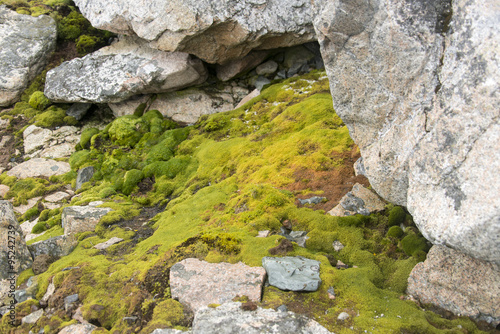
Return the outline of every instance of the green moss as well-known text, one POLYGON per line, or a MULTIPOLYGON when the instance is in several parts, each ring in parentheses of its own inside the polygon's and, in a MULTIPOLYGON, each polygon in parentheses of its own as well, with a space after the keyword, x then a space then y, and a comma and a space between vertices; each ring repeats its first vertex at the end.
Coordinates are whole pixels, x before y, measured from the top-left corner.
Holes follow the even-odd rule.
POLYGON ((398 226, 393 226, 391 227, 390 227, 387 233, 387 236, 390 237, 395 238, 399 238, 404 235, 404 233, 402 229, 398 226))
POLYGON ((32 220, 30 219, 37 217, 40 213, 37 206, 34 206, 26 211, 26 212, 21 216, 20 221, 32 220))
POLYGON ((47 108, 51 103, 51 101, 40 91, 36 91, 31 94, 31 95, 29 99, 29 105, 33 108, 39 110, 43 110, 47 108))
POLYGON ((95 128, 88 128, 84 130, 83 129, 80 139, 80 146, 84 149, 88 149, 90 148, 91 140, 92 137, 100 132, 99 129, 95 128))
POLYGON ((424 252, 428 250, 428 248, 427 243, 425 239, 414 234, 410 234, 406 236, 401 240, 401 246, 404 251, 407 255, 411 256, 417 252, 422 251, 424 252))
POLYGON ((44 113, 38 114, 34 117, 34 123, 36 126, 50 128, 63 125, 64 123, 64 119, 66 116, 66 112, 64 109, 54 106, 48 108, 44 113))
POLYGON ((76 43, 76 47, 79 54, 82 55, 86 54, 92 51, 96 48, 96 45, 100 42, 100 38, 95 36, 81 35, 77 38, 76 43))
POLYGON ((390 210, 389 217, 388 225, 390 226, 394 226, 402 224, 405 221, 406 213, 403 208, 399 206, 396 206, 390 210))
POLYGON ((141 119, 134 116, 125 116, 118 118, 114 121, 109 129, 109 135, 112 141, 121 146, 126 146, 133 147, 141 138, 144 132, 139 130, 143 130, 141 119))
POLYGON ((72 116, 67 116, 63 118, 63 123, 68 124, 66 125, 74 126, 78 124, 78 122, 76 118, 72 116))
POLYGON ((137 185, 144 177, 144 173, 140 170, 133 169, 126 172, 124 181, 122 189, 122 192, 127 195, 131 194, 137 185))
POLYGON ((19 275, 17 278, 17 282, 16 283, 18 286, 27 281, 30 277, 35 276, 34 272, 33 272, 32 268, 28 268, 30 269, 25 270, 21 273, 19 275))

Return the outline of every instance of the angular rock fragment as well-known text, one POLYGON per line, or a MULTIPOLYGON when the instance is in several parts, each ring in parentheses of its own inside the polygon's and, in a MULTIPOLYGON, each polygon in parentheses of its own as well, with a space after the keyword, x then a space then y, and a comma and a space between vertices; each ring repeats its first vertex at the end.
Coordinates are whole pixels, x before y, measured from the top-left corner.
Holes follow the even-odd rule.
POLYGON ((94 174, 95 170, 93 166, 89 166, 78 170, 76 181, 75 190, 79 190, 82 187, 83 183, 90 181, 94 174))
POLYGON ((261 260, 268 276, 269 284, 282 290, 299 291, 316 291, 321 283, 321 280, 319 276, 320 270, 320 262, 302 257, 298 256, 299 257, 265 257, 261 260))
POLYGON ((29 250, 34 258, 43 254, 48 254, 54 257, 62 257, 67 255, 77 246, 78 242, 73 236, 61 235, 44 240, 36 242, 28 246, 29 250))
POLYGON ((343 197, 338 205, 328 212, 331 216, 346 216, 358 214, 367 215, 376 212, 381 211, 385 209, 385 203, 373 192, 362 185, 357 183, 353 186, 352 190, 343 197))
POLYGON ((16 166, 7 172, 7 175, 11 176, 15 176, 21 179, 31 177, 49 177, 55 175, 61 175, 66 173, 71 170, 69 163, 47 159, 41 158, 34 158, 20 164, 16 166))
POLYGON ((113 209, 108 208, 100 208, 96 207, 90 206, 73 206, 64 208, 62 214, 62 226, 64 230, 65 235, 75 234, 76 233, 88 231, 93 231, 99 222, 101 218, 113 209))

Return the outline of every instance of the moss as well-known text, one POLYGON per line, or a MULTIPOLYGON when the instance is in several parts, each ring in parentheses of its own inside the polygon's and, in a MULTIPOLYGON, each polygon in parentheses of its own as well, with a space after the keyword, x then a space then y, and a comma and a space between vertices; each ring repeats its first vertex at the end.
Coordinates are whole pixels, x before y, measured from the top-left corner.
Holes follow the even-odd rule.
POLYGON ((406 217, 406 213, 403 208, 399 206, 396 206, 390 210, 389 217, 388 225, 391 226, 395 226, 404 223, 406 217))
POLYGON ((63 118, 63 123, 68 124, 66 125, 74 126, 78 124, 78 120, 75 117, 71 116, 67 116, 63 118))
POLYGON ((26 212, 21 216, 20 221, 32 220, 30 219, 37 217, 40 213, 37 206, 34 206, 26 211, 26 212))
POLYGON ((390 227, 387 233, 387 236, 390 237, 395 238, 399 238, 404 235, 404 233, 402 229, 398 226, 393 226, 391 227, 390 227))
POLYGON ((96 45, 100 42, 100 38, 95 36, 81 35, 77 38, 76 43, 76 47, 79 54, 82 55, 86 54, 92 51, 96 48, 96 45))
POLYGON ((139 141, 144 133, 141 129, 143 129, 141 125, 145 123, 141 123, 141 119, 134 116, 125 116, 118 118, 114 121, 109 129, 109 135, 112 141, 117 144, 121 146, 125 146, 132 147, 139 141))
POLYGON ((88 128, 84 130, 83 129, 80 139, 80 146, 84 149, 88 149, 90 148, 91 140, 92 137, 100 132, 99 129, 95 128, 88 128))
POLYGON ((64 119, 66 116, 66 112, 64 109, 54 106, 52 106, 44 112, 40 114, 37 114, 34 118, 34 123, 36 126, 50 128, 60 126, 64 124, 64 119))
POLYGON ((128 170, 125 175, 124 181, 122 189, 122 192, 127 195, 131 194, 137 185, 144 177, 144 173, 140 170, 132 169, 133 170, 128 170))
POLYGON ((38 110, 43 110, 47 108, 51 103, 51 101, 40 91, 36 91, 31 94, 31 95, 28 102, 31 107, 38 110))
POLYGON ((69 159, 69 163, 72 169, 76 171, 85 166, 89 164, 92 160, 92 156, 90 151, 88 150, 82 150, 74 153, 69 159))
POLYGON ((34 272, 33 272, 32 268, 28 268, 30 269, 25 270, 19 274, 19 275, 17 278, 17 283, 16 281, 17 286, 21 285, 22 284, 28 280, 31 277, 35 276, 34 272))
POLYGON ((422 251, 424 252, 428 250, 427 242, 424 238, 420 237, 415 234, 410 234, 406 236, 401 240, 401 246, 404 251, 407 255, 411 256, 417 252, 422 251))

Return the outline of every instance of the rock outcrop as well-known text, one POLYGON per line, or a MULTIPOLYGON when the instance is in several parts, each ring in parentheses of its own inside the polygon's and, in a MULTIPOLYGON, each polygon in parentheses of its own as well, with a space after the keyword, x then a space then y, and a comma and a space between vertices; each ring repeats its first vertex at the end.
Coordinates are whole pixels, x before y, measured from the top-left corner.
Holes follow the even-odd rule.
POLYGON ((12 104, 17 101, 32 79, 42 70, 46 63, 48 58, 55 48, 57 31, 55 21, 50 17, 45 15, 34 17, 27 15, 22 15, 8 9, 4 6, 0 6, 0 44, 2 47, 0 50, 0 106, 7 106, 12 104))
POLYGON ((84 57, 71 60, 48 72, 47 74, 44 94, 50 99, 57 102, 73 102, 114 103, 121 102, 135 95, 165 92, 201 83, 206 80, 207 74, 202 62, 185 53, 179 52, 164 52, 149 48, 145 43, 133 38, 123 38, 121 40, 84 57))
POLYGON ((224 2, 211 0, 178 0, 174 1, 156 0, 154 2, 125 0, 111 2, 96 0, 90 1, 76 0, 75 2, 83 14, 95 27, 115 32, 119 34, 135 35, 149 42, 152 47, 166 51, 179 51, 193 54, 207 62, 221 64, 233 59, 242 58, 253 49, 269 49, 301 44, 315 39, 312 23, 310 2, 306 0, 254 0, 250 1, 234 0, 224 2))
POLYGON ((315 1, 315 25, 330 83, 335 109, 349 128, 351 136, 360 147, 366 174, 377 193, 387 200, 407 207, 423 235, 434 244, 444 244, 477 258, 499 263, 500 199, 497 195, 500 190, 500 161, 497 154, 500 150, 499 95, 500 62, 497 56, 500 36, 497 32, 499 10, 494 1, 454 1, 444 0, 435 2, 382 0, 372 1, 321 1, 315 1))
POLYGON ((436 245, 431 248, 425 262, 417 264, 409 277, 407 293, 426 303, 431 303, 454 313, 489 322, 495 326, 500 323, 500 310, 498 303, 500 299, 500 269, 498 265, 475 259, 464 254, 443 246, 436 245))

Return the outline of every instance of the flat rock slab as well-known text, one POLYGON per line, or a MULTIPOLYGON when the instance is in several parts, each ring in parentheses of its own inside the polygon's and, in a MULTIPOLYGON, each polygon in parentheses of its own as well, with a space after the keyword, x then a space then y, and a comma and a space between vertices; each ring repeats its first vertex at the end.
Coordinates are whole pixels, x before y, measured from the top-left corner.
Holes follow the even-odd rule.
POLYGON ((107 208, 100 208, 88 205, 90 206, 73 206, 64 208, 62 214, 62 226, 64 230, 65 235, 88 231, 93 231, 99 222, 102 217, 113 209, 107 208))
POLYGON ((202 62, 186 53, 176 52, 164 52, 149 48, 144 42, 137 41, 131 38, 123 38, 118 42, 82 58, 78 58, 65 62, 57 68, 50 70, 47 74, 44 94, 50 99, 59 102, 72 102, 111 103, 121 102, 135 95, 141 94, 160 93, 180 89, 192 85, 200 84, 206 80, 207 74, 202 62))
POLYGON ((425 261, 416 265, 412 271, 408 280, 408 293, 424 303, 432 303, 453 313, 489 322, 495 326, 500 323, 500 310, 499 306, 500 296, 500 267, 495 264, 473 258, 463 253, 444 246, 435 245, 430 250, 425 261))
POLYGON ((57 33, 55 21, 50 17, 46 15, 35 17, 19 14, 14 11, 8 9, 4 6, 0 6, 0 55, 0 106, 7 106, 12 104, 17 101, 32 79, 42 70, 49 56, 55 48, 57 33))
POLYGON ((68 255, 75 248, 78 243, 76 239, 71 236, 62 235, 50 238, 46 240, 36 242, 28 246, 29 250, 34 259, 38 256, 43 254, 47 254, 56 257, 62 257, 68 255))
POLYGON ((49 177, 55 175, 61 175, 66 173, 71 170, 69 163, 52 160, 41 158, 34 158, 18 165, 13 168, 7 172, 7 175, 16 177, 22 179, 30 177, 42 177, 40 176, 49 177))
POLYGON ((93 248, 101 250, 107 249, 110 246, 123 241, 124 239, 116 237, 112 237, 112 238, 102 243, 96 244, 93 248))
POLYGON ((262 286, 265 278, 265 270, 260 267, 250 267, 240 262, 236 264, 222 263, 210 263, 191 258, 179 262, 172 266, 170 270, 170 285, 172 297, 187 305, 196 311, 202 307, 211 304, 221 304, 231 300, 237 296, 246 296, 253 301, 260 302, 262 290, 262 286))
POLYGON ((215 308, 203 308, 195 314, 192 331, 193 334, 230 334, 234 333, 245 334, 251 334, 272 333, 279 334, 283 333, 306 334, 329 334, 332 333, 315 321, 301 315, 288 311, 282 312, 271 309, 264 309, 259 307, 254 311, 245 311, 241 309, 241 303, 237 302, 230 302, 215 308))
POLYGON ((265 257, 262 259, 262 263, 267 273, 270 285, 274 286, 282 290, 301 291, 316 291, 321 283, 320 274, 320 262, 302 257, 298 256, 299 257, 265 257))
POLYGON ((36 125, 31 125, 23 131, 24 144, 24 151, 26 155, 32 158, 58 158, 69 157, 75 150, 75 145, 80 141, 80 134, 79 129, 73 126, 64 126, 55 130, 51 130, 35 126, 36 125))
POLYGON ((54 193, 49 195, 44 198, 46 200, 44 201, 53 202, 51 203, 59 202, 63 200, 71 198, 71 195, 66 192, 59 191, 59 192, 54 193))
POLYGON ((21 215, 25 213, 30 209, 36 205, 37 203, 41 198, 42 197, 36 197, 27 200, 27 204, 16 206, 18 207, 14 207, 14 211, 15 211, 21 215))
POLYGON ((42 316, 44 312, 44 310, 42 309, 40 309, 26 316, 21 319, 22 324, 35 324, 42 316))
POLYGON ((74 324, 63 328, 59 333, 60 334, 91 334, 97 327, 91 324, 74 324))
POLYGON ((338 205, 328 212, 331 216, 346 216, 358 214, 368 215, 372 213, 381 211, 385 209, 385 203, 377 194, 360 184, 356 183, 353 187, 351 191, 346 194, 340 201, 338 205))

